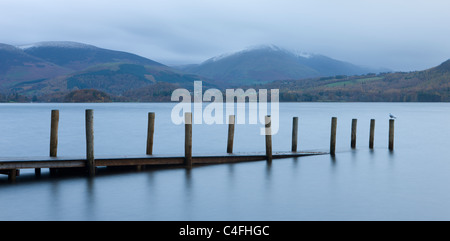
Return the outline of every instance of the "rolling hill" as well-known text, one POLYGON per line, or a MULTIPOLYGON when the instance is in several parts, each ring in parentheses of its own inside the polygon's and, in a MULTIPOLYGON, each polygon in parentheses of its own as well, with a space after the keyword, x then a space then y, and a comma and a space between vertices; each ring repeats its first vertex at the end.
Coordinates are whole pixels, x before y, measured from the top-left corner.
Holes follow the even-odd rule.
POLYGON ((75 71, 83 70, 89 67, 100 64, 109 63, 128 63, 155 66, 164 66, 164 65, 149 59, 130 53, 100 48, 90 45, 81 43, 65 41, 61 41, 59 42, 43 42, 27 45, 19 46, 25 53, 35 57, 75 71))
POLYGON ((23 50, 14 46, 4 44, 0 44, 0 90, 14 90, 17 84, 28 82, 38 82, 44 79, 51 78, 72 72, 73 71, 58 65, 25 53, 23 50))
POLYGON ((188 65, 179 67, 181 70, 213 79, 219 84, 223 86, 237 86, 245 84, 263 83, 276 80, 309 78, 314 77, 338 75, 347 75, 364 74, 372 72, 380 72, 380 70, 362 67, 349 63, 333 59, 322 55, 299 53, 294 52, 272 45, 268 45, 248 49, 230 54, 226 54, 211 58, 198 65, 188 65))
POLYGON ((95 89, 113 95, 119 96, 128 91, 135 89, 153 85, 160 82, 169 83, 176 87, 192 88, 194 80, 204 80, 206 86, 212 86, 207 79, 194 74, 187 74, 152 60, 130 53, 100 48, 90 45, 68 41, 64 42, 42 42, 18 47, 0 43, 0 93, 7 95, 12 93, 27 96, 37 96, 50 95, 60 92, 68 92, 81 89, 95 89))
POLYGON ((280 89, 280 101, 359 101, 382 102, 450 102, 450 59, 437 66, 423 71, 372 74, 352 76, 337 76, 317 78, 277 81, 266 84, 249 86, 247 87, 269 89, 280 89))

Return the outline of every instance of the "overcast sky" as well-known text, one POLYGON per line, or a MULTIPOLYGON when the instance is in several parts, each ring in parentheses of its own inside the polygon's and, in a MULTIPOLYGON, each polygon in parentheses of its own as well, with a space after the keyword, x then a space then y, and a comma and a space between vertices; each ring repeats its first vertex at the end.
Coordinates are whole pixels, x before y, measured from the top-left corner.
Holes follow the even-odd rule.
POLYGON ((426 69, 437 65, 450 58, 450 1, 446 0, 257 0, 166 0, 160 1, 148 0, 0 0, 0 43, 19 45, 42 41, 75 41, 94 45, 100 47, 131 52, 169 65, 178 64, 198 63, 214 56, 243 49, 250 46, 269 44, 295 50, 326 55, 333 58, 371 67, 383 67, 405 71, 426 69))

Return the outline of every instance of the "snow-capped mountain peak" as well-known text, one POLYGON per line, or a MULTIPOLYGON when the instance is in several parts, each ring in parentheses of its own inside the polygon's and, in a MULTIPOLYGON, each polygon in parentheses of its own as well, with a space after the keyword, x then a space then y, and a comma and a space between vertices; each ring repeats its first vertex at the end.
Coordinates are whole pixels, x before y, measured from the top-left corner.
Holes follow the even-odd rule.
POLYGON ((23 49, 23 50, 31 48, 42 47, 48 47, 67 48, 74 48, 93 49, 97 47, 90 45, 76 42, 68 41, 47 41, 45 42, 40 42, 31 44, 16 46, 19 48, 23 49))
POLYGON ((239 51, 234 52, 230 52, 219 55, 211 58, 205 61, 204 63, 211 62, 216 62, 218 61, 234 55, 238 55, 243 54, 254 51, 263 50, 275 51, 279 51, 290 52, 282 48, 272 44, 265 44, 263 45, 257 45, 251 46, 239 51))
POLYGON ((299 57, 308 58, 306 59, 312 58, 315 54, 310 53, 302 51, 296 50, 292 51, 292 53, 298 57, 299 57))

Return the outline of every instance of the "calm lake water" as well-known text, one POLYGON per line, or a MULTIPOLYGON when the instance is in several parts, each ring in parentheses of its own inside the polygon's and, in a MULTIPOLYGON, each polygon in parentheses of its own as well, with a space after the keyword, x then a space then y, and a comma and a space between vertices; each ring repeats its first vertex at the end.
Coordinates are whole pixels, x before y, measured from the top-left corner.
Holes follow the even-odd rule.
MULTIPOLYGON (((328 151, 331 117, 336 116, 338 120, 336 158, 326 155, 275 160, 269 165, 266 161, 196 167, 189 171, 181 168, 117 172, 113 173, 101 172, 92 180, 82 176, 50 177, 47 169, 43 169, 41 178, 34 178, 34 170, 23 170, 14 185, 7 182, 7 175, 0 175, 0 220, 450 220, 450 159, 449 155, 450 117, 450 103, 280 103, 280 131, 273 138, 273 151, 290 151, 292 117, 299 116, 299 151, 328 151), (394 152, 388 150, 388 113, 396 115, 394 152), (353 151, 350 147, 351 118, 358 118, 357 148, 353 151), (371 118, 376 119, 374 150, 368 149, 369 125, 371 118)), ((94 109, 95 155, 139 155, 145 153, 146 142, 147 112, 156 112, 154 154, 184 154, 184 126, 171 123, 170 115, 174 103, 115 103, 111 104, 0 104, 0 157, 35 156, 48 156, 51 109, 60 109, 58 156, 85 156, 84 109, 94 109)), ((227 125, 193 125, 193 153, 226 153, 227 125)), ((236 125, 234 152, 264 152, 264 136, 259 135, 260 125, 236 125)))

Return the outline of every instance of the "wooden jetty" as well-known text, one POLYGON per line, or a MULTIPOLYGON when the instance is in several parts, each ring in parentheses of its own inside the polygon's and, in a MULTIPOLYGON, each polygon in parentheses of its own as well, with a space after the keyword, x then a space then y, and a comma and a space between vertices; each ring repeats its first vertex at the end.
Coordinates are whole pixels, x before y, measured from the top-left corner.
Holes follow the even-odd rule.
MULTIPOLYGON (((16 176, 20 173, 18 170, 23 169, 48 168, 52 169, 75 168, 86 168, 89 166, 85 157, 28 157, 22 158, 18 157, 16 158, 0 158, 0 169, 1 173, 9 175, 11 180, 14 180, 16 176)), ((95 158, 95 167, 111 167, 118 166, 122 167, 131 166, 154 166, 158 165, 162 166, 166 165, 183 167, 187 166, 185 156, 144 155, 142 156, 104 156, 95 158)), ((244 162, 267 160, 266 154, 256 153, 243 153, 241 154, 210 154, 191 156, 192 165, 218 164, 244 162)), ((272 155, 272 159, 277 159, 297 157, 326 154, 321 152, 298 152, 294 153, 290 152, 277 152, 272 155)))
MULTIPOLYGON (((97 167, 126 167, 135 166, 139 169, 145 166, 175 166, 190 168, 195 165, 230 163, 267 160, 315 155, 326 154, 325 152, 278 152, 272 153, 272 146, 270 132, 266 138, 266 154, 260 153, 233 153, 233 146, 235 119, 233 115, 229 117, 229 126, 227 148, 226 154, 214 154, 192 155, 192 113, 185 113, 185 155, 173 155, 169 156, 163 155, 154 155, 153 152, 155 113, 148 113, 148 121, 146 155, 137 156, 114 156, 110 157, 106 156, 100 157, 94 155, 94 124, 93 110, 89 109, 85 112, 86 134, 86 156, 68 157, 57 156, 58 136, 59 110, 51 110, 50 151, 49 157, 28 157, 0 158, 0 174, 4 174, 8 175, 10 181, 15 181, 20 174, 20 169, 35 169, 35 174, 40 175, 42 168, 49 168, 51 175, 62 169, 78 169, 85 170, 90 177, 94 176, 97 167)), ((270 130, 270 116, 266 116, 266 129, 270 130)))
MULTIPOLYGON (((274 159, 279 159, 328 154, 335 155, 337 117, 332 117, 330 148, 330 152, 297 152, 298 124, 298 117, 293 117, 292 138, 292 147, 291 152, 272 152, 271 123, 271 116, 265 116, 265 133, 266 149, 265 153, 233 153, 233 145, 235 125, 235 115, 229 116, 227 150, 226 154, 212 154, 192 155, 192 113, 185 113, 185 155, 176 155, 170 156, 153 154, 155 113, 149 113, 148 118, 147 141, 146 154, 139 156, 94 156, 94 123, 93 110, 88 109, 86 112, 86 156, 68 157, 57 156, 59 112, 58 110, 52 110, 51 117, 50 144, 50 155, 47 157, 26 157, 4 158, 0 157, 0 174, 4 174, 8 175, 10 181, 14 182, 19 175, 21 169, 35 169, 35 174, 40 176, 41 168, 49 168, 51 175, 62 169, 67 170, 73 169, 78 170, 83 170, 91 177, 95 176, 97 167, 131 167, 135 166, 138 170, 146 166, 163 166, 191 168, 196 165, 201 165, 257 161, 261 161, 265 160, 270 162, 274 159)), ((352 119, 352 136, 351 147, 356 148, 356 119, 352 119)), ((390 120, 389 145, 389 149, 393 151, 393 120, 390 120)), ((371 120, 371 128, 369 144, 370 148, 373 148, 374 120, 371 120)))

